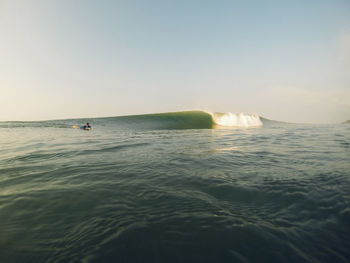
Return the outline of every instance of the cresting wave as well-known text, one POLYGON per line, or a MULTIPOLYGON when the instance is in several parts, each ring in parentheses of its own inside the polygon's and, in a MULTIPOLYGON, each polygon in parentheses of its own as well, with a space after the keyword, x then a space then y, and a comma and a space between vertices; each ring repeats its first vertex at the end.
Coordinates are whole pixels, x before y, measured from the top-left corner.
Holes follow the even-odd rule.
POLYGON ((259 127, 263 125, 263 124, 258 115, 241 113, 237 114, 231 113, 222 113, 206 111, 184 111, 182 112, 176 112, 152 114, 139 115, 115 117, 112 121, 118 122, 122 122, 130 127, 134 127, 148 129, 204 129, 227 128, 242 128, 259 127))
POLYGON ((231 113, 222 113, 197 110, 199 111, 189 111, 162 113, 123 116, 99 118, 79 119, 31 122, 8 122, 0 123, 0 128, 15 127, 19 127, 48 128, 52 127, 57 128, 70 128, 74 125, 83 124, 87 122, 91 123, 94 129, 101 129, 106 126, 110 129, 130 129, 143 130, 186 129, 204 129, 227 128, 242 128, 259 127, 264 124, 258 115, 241 113, 237 114, 231 113))

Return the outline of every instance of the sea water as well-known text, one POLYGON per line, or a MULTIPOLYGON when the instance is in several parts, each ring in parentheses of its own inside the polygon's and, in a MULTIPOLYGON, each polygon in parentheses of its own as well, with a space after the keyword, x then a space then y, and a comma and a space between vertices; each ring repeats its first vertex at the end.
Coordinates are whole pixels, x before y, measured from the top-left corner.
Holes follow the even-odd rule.
POLYGON ((210 124, 205 113, 185 113, 178 115, 163 115, 37 122, 0 122, 0 262, 233 262, 350 262, 350 124, 324 125, 291 124, 262 120, 263 125, 256 127, 216 127, 210 124), (72 129, 72 125, 83 125, 87 120, 93 125, 93 131, 72 129))

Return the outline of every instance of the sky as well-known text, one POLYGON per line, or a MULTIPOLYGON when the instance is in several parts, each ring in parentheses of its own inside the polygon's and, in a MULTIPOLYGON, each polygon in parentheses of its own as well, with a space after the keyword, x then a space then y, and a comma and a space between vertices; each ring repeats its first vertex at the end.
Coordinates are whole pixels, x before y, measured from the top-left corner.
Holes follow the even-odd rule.
POLYGON ((336 123, 350 119, 350 0, 303 0, 287 1, 219 0, 215 1, 203 0, 114 0, 75 0, 0 0, 0 121, 39 120, 113 116, 201 109, 217 112, 252 113, 271 119, 294 122, 321 123, 336 123))

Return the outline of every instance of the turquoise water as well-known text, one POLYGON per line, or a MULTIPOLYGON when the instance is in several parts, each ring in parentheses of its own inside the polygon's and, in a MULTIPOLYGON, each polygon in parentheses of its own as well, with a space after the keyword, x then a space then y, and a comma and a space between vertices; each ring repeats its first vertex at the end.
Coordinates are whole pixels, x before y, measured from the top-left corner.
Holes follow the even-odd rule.
POLYGON ((36 122, 0 122, 0 262, 350 262, 350 126, 346 124, 332 125, 302 125, 275 122, 262 119, 264 125, 256 128, 233 128, 217 127, 204 112, 133 116, 126 117, 36 122), (91 132, 72 128, 73 125, 83 125, 88 120, 94 128, 91 132))

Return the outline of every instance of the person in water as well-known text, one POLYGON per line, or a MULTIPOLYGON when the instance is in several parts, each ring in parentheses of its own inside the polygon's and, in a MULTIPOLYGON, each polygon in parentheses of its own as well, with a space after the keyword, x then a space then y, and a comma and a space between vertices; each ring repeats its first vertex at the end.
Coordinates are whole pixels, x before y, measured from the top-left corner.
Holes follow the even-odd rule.
POLYGON ((84 129, 91 128, 90 124, 87 122, 86 125, 83 126, 84 129))

